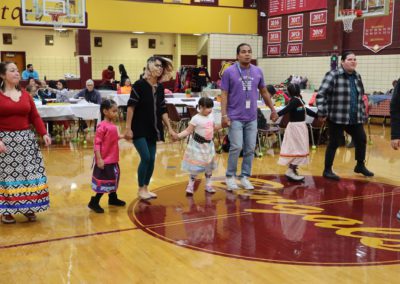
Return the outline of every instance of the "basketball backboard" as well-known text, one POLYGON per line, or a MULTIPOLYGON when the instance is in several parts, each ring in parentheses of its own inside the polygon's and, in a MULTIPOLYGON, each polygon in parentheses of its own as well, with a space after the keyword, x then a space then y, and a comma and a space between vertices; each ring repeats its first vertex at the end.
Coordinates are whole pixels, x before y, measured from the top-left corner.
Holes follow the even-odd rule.
POLYGON ((36 26, 54 26, 54 14, 60 14, 57 21, 61 22, 64 27, 87 27, 86 18, 86 0, 21 0, 21 25, 36 26))
POLYGON ((335 10, 335 20, 341 20, 343 16, 339 13, 344 9, 353 9, 362 11, 362 16, 356 19, 361 19, 370 17, 388 15, 389 13, 389 4, 390 0, 336 0, 337 2, 335 10))

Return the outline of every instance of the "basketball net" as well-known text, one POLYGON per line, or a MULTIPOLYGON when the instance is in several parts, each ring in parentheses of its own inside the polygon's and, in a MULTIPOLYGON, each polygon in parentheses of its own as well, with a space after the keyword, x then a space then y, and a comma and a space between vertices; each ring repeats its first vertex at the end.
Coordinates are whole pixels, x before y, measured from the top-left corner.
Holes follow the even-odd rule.
POLYGON ((60 32, 64 32, 68 29, 64 28, 63 27, 63 22, 59 20, 61 16, 65 16, 65 14, 63 13, 49 13, 49 14, 51 17, 54 30, 60 32))
POLYGON ((352 25, 355 18, 358 17, 359 11, 352 9, 343 9, 345 10, 341 10, 340 15, 341 13, 344 29, 345 32, 349 33, 353 31, 352 25))

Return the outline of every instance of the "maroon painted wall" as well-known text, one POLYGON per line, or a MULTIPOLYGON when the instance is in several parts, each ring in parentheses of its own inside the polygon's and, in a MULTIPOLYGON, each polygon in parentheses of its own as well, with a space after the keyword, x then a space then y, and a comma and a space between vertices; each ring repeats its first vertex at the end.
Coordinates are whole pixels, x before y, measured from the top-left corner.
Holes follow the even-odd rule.
MULTIPOLYGON (((327 35, 326 40, 309 41, 310 28, 309 24, 310 18, 310 12, 304 12, 304 22, 303 29, 304 33, 303 40, 303 56, 325 56, 330 55, 333 53, 340 53, 344 50, 350 50, 355 51, 357 55, 371 55, 376 54, 365 48, 362 43, 363 39, 363 20, 355 20, 353 24, 353 32, 348 34, 343 31, 343 26, 342 22, 335 22, 334 15, 336 1, 330 0, 328 2, 328 10, 327 35), (336 44, 337 50, 333 49, 336 44)), ((377 53, 378 55, 400 53, 400 19, 399 15, 400 7, 400 1, 395 1, 394 13, 393 36, 393 41, 392 45, 377 53)), ((259 16, 258 24, 259 22, 258 30, 259 34, 263 36, 263 57, 272 58, 267 56, 267 23, 268 17, 263 18, 259 16)), ((288 30, 287 25, 288 19, 288 15, 282 15, 282 26, 281 57, 286 57, 288 37, 288 30)), ((267 14, 269 1, 257 1, 259 12, 263 11, 267 14)))

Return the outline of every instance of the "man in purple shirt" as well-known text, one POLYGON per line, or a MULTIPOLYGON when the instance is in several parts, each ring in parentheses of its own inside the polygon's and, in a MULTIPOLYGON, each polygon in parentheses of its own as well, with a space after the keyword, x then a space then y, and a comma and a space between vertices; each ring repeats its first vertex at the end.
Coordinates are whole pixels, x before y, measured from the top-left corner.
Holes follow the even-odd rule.
POLYGON ((238 188, 235 177, 236 176, 238 160, 241 151, 243 148, 243 158, 241 172, 239 176, 242 187, 248 190, 255 189, 247 178, 251 175, 251 171, 257 135, 257 109, 258 89, 266 104, 271 110, 271 118, 276 118, 277 114, 271 101, 270 95, 267 91, 263 76, 261 69, 256 66, 251 64, 252 54, 252 50, 250 44, 242 43, 237 48, 237 58, 238 62, 227 69, 223 73, 221 85, 222 93, 221 112, 222 116, 221 123, 223 127, 229 126, 229 133, 230 147, 228 161, 228 167, 226 173, 226 182, 228 191, 237 190, 238 188))

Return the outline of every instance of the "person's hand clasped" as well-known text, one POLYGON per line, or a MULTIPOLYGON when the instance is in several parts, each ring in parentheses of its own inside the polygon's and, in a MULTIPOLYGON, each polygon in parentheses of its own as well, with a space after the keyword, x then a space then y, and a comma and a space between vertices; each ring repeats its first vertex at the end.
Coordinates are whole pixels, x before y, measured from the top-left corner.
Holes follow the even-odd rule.
POLYGON ((279 115, 275 112, 277 111, 275 111, 271 113, 270 119, 274 122, 275 122, 279 119, 279 115))
POLYGON ((123 135, 123 137, 127 140, 132 140, 133 138, 133 131, 130 129, 126 129, 123 135))
POLYGON ((391 141, 391 145, 394 150, 399 150, 400 148, 400 139, 394 139, 392 140, 391 141))
POLYGON ((222 115, 221 121, 221 125, 223 128, 228 127, 231 125, 231 121, 229 117, 225 115, 223 117, 222 115))

